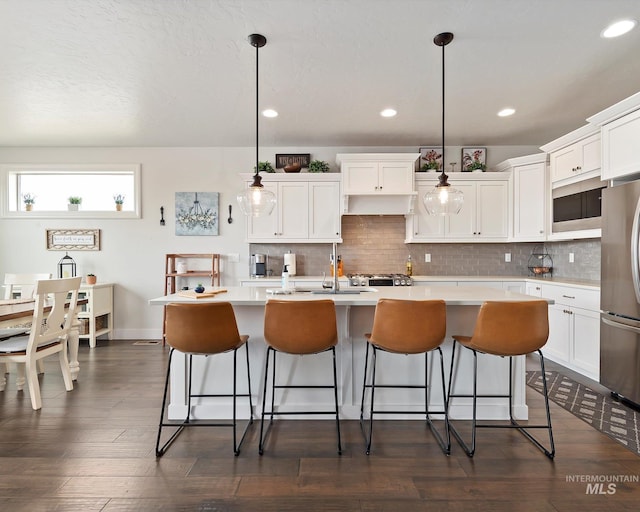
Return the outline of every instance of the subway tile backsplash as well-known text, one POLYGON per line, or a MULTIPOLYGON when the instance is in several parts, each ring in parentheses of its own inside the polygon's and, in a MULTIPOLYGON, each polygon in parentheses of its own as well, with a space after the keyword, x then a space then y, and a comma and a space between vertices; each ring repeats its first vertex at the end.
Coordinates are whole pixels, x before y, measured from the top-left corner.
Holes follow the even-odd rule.
MULTIPOLYGON (((539 249, 540 243, 497 243, 405 244, 405 221, 403 215, 391 216, 342 216, 343 243, 338 245, 338 252, 342 257, 345 273, 404 273, 407 257, 411 254, 414 275, 461 276, 529 276, 528 264, 530 255, 539 249), (505 262, 505 253, 511 253, 511 263, 505 262), (431 254, 431 263, 425 263, 426 253, 431 254)), ((558 277, 593 280, 600 280, 600 238, 557 242, 547 242, 543 245, 553 260, 553 276, 558 277), (571 252, 574 256, 574 263, 569 262, 571 252)), ((282 269, 284 253, 290 251, 296 254, 297 275, 321 276, 323 272, 329 273, 331 244, 250 244, 250 253, 266 253, 269 257, 269 267, 275 275, 279 275, 282 269)))

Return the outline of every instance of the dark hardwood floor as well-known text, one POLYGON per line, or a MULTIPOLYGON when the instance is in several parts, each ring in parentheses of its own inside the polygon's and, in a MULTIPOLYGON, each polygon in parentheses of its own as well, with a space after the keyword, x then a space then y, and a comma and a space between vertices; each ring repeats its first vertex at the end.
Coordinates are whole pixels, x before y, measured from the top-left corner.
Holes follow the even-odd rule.
MULTIPOLYGON (((155 459, 154 448, 163 378, 168 351, 160 346, 133 345, 132 341, 99 341, 97 349, 80 348, 81 375, 73 392, 66 393, 54 358, 47 362, 47 373, 41 377, 43 410, 32 411, 28 395, 15 390, 15 374, 10 375, 6 390, 0 396, 0 510, 13 511, 252 511, 524 511, 607 511, 638 510, 640 483, 617 483, 612 494, 587 494, 587 482, 569 482, 566 478, 581 474, 586 478, 619 475, 635 478, 640 474, 640 458, 556 405, 551 404, 557 455, 552 463, 519 433, 508 430, 480 430, 475 458, 469 459, 455 443, 450 457, 443 455, 422 421, 376 421, 372 455, 366 456, 358 422, 343 421, 343 456, 336 455, 334 423, 327 421, 278 420, 263 457, 258 456, 258 423, 254 423, 239 457, 233 456, 229 429, 192 429, 184 433, 161 460, 155 459)), ((528 389, 532 420, 543 413, 540 394, 528 389)))

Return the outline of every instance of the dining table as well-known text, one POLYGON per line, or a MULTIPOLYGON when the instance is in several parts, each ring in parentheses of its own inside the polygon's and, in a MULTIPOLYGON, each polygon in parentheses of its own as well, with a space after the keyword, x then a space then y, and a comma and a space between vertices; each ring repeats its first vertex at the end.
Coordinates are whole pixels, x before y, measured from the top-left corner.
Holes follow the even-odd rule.
MULTIPOLYGON (((16 328, 25 327, 25 331, 28 332, 27 328, 33 315, 35 306, 35 299, 31 298, 18 298, 16 299, 0 299, 0 329, 16 327, 16 328)), ((73 380, 77 380, 80 368, 78 360, 79 342, 79 331, 80 323, 76 316, 69 334, 68 341, 68 355, 70 371, 73 380)), ((79 299, 77 304, 80 306, 87 303, 87 299, 79 299)), ((51 306, 45 306, 45 312, 51 311, 51 306)), ((77 313, 79 308, 75 308, 77 313)))

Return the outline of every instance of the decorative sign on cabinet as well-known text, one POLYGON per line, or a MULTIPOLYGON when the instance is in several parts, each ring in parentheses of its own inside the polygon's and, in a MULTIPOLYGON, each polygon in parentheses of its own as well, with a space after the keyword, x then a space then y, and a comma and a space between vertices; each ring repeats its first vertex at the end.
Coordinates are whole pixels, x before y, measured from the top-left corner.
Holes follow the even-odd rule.
MULTIPOLYGON (((274 192, 277 199, 276 208, 272 214, 266 217, 247 217, 247 241, 254 243, 320 243, 341 242, 340 191, 340 176, 336 173, 317 174, 311 173, 292 174, 275 173, 262 176, 262 185, 274 192)), ((252 182, 252 175, 242 174, 247 186, 252 182)))

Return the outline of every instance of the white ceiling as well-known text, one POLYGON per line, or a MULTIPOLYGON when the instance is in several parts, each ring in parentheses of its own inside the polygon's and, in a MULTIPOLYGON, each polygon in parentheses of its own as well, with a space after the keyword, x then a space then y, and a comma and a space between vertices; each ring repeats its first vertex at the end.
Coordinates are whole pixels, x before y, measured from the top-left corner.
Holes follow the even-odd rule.
POLYGON ((446 50, 447 145, 540 145, 585 124, 585 118, 640 90, 640 28, 618 39, 606 40, 598 36, 606 24, 621 17, 640 18, 640 0, 0 0, 0 146, 255 146, 255 49, 246 41, 249 34, 259 31, 269 40, 260 51, 260 104, 280 111, 278 119, 260 119, 261 146, 417 146, 438 144, 441 136, 441 49, 431 42, 437 33, 450 30, 456 37, 446 50), (518 109, 512 118, 497 118, 496 112, 507 105, 518 109), (390 106, 398 110, 397 118, 381 119, 379 111, 390 106))

